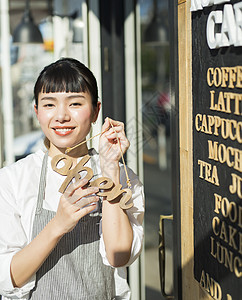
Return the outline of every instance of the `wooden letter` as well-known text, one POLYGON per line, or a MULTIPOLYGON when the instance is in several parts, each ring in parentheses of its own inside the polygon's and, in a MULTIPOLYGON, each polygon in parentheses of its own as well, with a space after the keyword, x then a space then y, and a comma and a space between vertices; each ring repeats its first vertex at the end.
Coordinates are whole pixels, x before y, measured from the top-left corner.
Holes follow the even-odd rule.
MULTIPOLYGON (((71 168, 73 164, 71 159, 65 154, 56 155, 52 160, 51 164, 54 171, 62 175, 67 176, 60 188, 59 192, 63 194, 70 183, 74 178, 77 182, 81 177, 79 172, 86 171, 87 173, 84 178, 90 181, 93 176, 93 172, 91 168, 84 166, 91 157, 88 155, 84 156, 76 166, 72 170, 71 168), (57 167, 62 160, 64 162, 64 166, 60 168, 57 167)), ((122 209, 128 209, 133 207, 133 203, 126 204, 132 198, 132 193, 130 189, 123 189, 121 184, 115 186, 111 179, 107 177, 100 177, 93 181, 89 182, 89 186, 95 187, 99 187, 99 192, 96 194, 99 196, 106 197, 106 201, 111 201, 122 195, 119 204, 122 209)))
POLYGON ((58 173, 62 175, 67 175, 69 170, 71 169, 72 165, 73 164, 71 159, 66 155, 62 154, 58 155, 56 155, 56 156, 52 158, 51 165, 53 170, 58 173), (64 163, 64 166, 61 168, 59 168, 57 167, 60 162, 61 161, 65 162, 64 163))
POLYGON ((59 190, 60 193, 64 193, 67 187, 74 178, 75 178, 76 181, 80 179, 81 177, 79 173, 83 171, 86 171, 87 173, 85 177, 88 181, 89 180, 93 177, 93 173, 92 169, 88 167, 84 167, 84 166, 90 158, 90 156, 89 155, 85 155, 76 166, 74 169, 70 169, 72 165, 71 159, 67 159, 69 157, 63 154, 55 156, 52 160, 52 166, 53 170, 62 175, 67 175, 66 179, 65 180, 61 186, 59 190), (58 163, 62 160, 67 160, 67 162, 64 167, 63 167, 59 169, 57 167, 58 163))

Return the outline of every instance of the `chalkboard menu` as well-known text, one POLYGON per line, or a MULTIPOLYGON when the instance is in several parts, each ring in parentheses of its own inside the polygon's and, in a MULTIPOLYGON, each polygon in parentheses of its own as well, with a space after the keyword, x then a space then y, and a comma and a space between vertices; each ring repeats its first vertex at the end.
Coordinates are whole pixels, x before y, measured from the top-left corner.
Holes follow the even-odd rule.
POLYGON ((194 205, 194 276, 202 288, 208 292, 213 299, 237 300, 242 299, 242 175, 242 45, 242 1, 218 1, 192 1, 191 7, 192 13, 192 85, 193 107, 193 180, 194 193, 193 197, 194 205))

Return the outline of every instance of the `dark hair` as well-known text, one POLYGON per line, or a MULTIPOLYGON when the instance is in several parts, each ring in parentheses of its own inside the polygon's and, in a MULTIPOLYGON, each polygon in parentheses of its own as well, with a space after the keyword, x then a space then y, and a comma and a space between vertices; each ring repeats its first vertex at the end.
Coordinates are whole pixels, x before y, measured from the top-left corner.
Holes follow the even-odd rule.
POLYGON ((92 72, 83 64, 77 60, 72 58, 61 58, 55 62, 50 64, 43 69, 38 77, 34 87, 34 93, 35 103, 38 107, 38 96, 40 92, 50 93, 51 92, 89 92, 92 99, 92 103, 93 107, 97 107, 98 97, 98 92, 97 83, 95 78, 92 72))

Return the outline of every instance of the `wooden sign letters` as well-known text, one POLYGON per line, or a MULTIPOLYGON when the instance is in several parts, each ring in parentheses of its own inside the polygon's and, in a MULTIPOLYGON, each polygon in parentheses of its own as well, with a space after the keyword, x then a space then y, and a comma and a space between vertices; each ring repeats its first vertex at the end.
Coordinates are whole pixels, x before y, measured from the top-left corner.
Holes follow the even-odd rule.
POLYGON ((129 188, 123 189, 121 184, 115 185, 111 179, 107 177, 102 177, 95 179, 97 180, 90 181, 93 176, 93 170, 85 165, 91 157, 89 155, 85 155, 73 169, 72 166, 73 164, 71 159, 65 154, 61 154, 54 157, 51 162, 52 168, 54 171, 66 177, 64 181, 59 190, 63 194, 70 183, 73 179, 77 180, 81 179, 81 172, 86 172, 85 178, 89 181, 88 187, 99 187, 99 191, 96 195, 104 197, 108 201, 112 201, 121 196, 119 204, 121 208, 125 210, 133 207, 133 202, 127 204, 132 197, 132 193, 129 188), (61 161, 64 163, 64 166, 58 168, 58 166, 61 161))

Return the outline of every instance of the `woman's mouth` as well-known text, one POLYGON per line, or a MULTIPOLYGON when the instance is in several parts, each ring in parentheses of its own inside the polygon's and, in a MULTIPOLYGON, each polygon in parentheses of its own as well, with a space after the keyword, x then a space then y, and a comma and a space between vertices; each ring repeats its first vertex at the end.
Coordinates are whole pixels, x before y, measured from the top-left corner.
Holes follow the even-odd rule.
POLYGON ((66 128, 55 127, 57 128, 53 128, 55 133, 60 136, 65 136, 73 132, 74 128, 75 127, 68 128, 64 127, 66 128))

